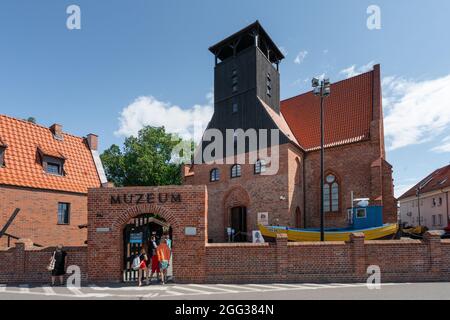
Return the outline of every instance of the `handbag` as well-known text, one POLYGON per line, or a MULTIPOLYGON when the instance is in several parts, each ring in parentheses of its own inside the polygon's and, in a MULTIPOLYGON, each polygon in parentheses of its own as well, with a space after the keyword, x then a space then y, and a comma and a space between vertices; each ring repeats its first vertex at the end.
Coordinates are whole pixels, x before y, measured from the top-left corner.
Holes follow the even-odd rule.
POLYGON ((55 265, 56 261, 55 256, 56 252, 53 252, 53 254, 49 264, 47 267, 48 272, 49 271, 53 271, 55 269, 55 265))
POLYGON ((133 260, 132 265, 132 269, 135 270, 139 270, 141 262, 139 256, 136 256, 133 260))

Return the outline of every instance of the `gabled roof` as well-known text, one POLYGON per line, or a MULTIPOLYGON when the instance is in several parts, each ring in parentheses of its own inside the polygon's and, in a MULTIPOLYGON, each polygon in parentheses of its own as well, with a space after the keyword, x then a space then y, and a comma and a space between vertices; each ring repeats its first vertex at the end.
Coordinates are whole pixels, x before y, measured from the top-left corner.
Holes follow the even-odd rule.
MULTIPOLYGON (((324 110, 325 146, 329 147, 334 146, 361 141, 370 138, 370 125, 372 120, 374 95, 373 88, 374 70, 366 73, 332 84, 331 91, 331 95, 325 99, 324 110)), ((286 100, 281 102, 281 112, 300 145, 307 151, 312 151, 320 148, 320 98, 315 96, 312 91, 286 100)))
POLYGON ((62 133, 62 140, 55 139, 50 129, 36 124, 2 115, 0 115, 0 141, 7 145, 5 156, 5 167, 0 168, 0 185, 8 185, 80 193, 87 193, 87 189, 101 186, 100 180, 92 154, 84 138, 62 133), (57 176, 45 173, 39 158, 40 153, 49 156, 58 157, 64 160, 64 166, 65 176, 57 176))
POLYGON ((426 177, 405 193, 398 199, 400 200, 405 199, 411 197, 416 196, 416 190, 420 187, 420 193, 422 194, 434 191, 438 191, 442 189, 449 188, 450 186, 450 165, 446 166, 436 170, 432 173, 426 177))
POLYGON ((264 108, 275 124, 284 135, 292 142, 297 146, 301 148, 301 147, 284 118, 282 114, 277 113, 260 98, 258 97, 259 102, 261 103, 264 108))

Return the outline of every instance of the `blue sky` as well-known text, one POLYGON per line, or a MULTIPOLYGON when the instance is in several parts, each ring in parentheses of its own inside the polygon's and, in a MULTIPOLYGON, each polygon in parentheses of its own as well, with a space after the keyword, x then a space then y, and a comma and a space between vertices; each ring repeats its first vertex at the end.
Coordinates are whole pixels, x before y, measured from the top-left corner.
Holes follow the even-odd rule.
POLYGON ((371 0, 276 1, 246 0, 217 1, 211 0, 196 1, 104 0, 48 0, 42 1, 2 0, 0 4, 0 113, 22 118, 33 115, 40 124, 48 126, 55 122, 61 123, 65 131, 78 135, 94 132, 100 136, 102 150, 113 143, 120 144, 126 135, 136 131, 143 124, 165 124, 168 128, 192 130, 186 127, 189 120, 199 116, 205 122, 211 110, 210 97, 213 85, 213 58, 206 48, 258 18, 274 40, 288 54, 281 65, 282 99, 309 90, 309 78, 326 73, 334 82, 366 70, 374 63, 382 63, 388 159, 393 165, 397 195, 433 170, 450 162, 450 48, 447 22, 450 6, 449 0, 420 1, 402 0, 391 1, 371 0), (66 9, 71 3, 81 7, 81 30, 67 30, 66 25, 66 9), (373 4, 381 7, 381 30, 369 30, 366 25, 368 6, 373 4))

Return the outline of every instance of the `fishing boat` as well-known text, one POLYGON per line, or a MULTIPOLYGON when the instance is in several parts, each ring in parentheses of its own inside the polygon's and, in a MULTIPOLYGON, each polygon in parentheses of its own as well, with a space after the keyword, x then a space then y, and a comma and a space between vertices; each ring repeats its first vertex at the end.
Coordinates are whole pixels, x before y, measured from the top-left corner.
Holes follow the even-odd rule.
MULTIPOLYGON (((365 239, 370 240, 392 238, 397 234, 398 228, 398 224, 383 224, 382 219, 382 206, 368 206, 366 207, 357 207, 349 209, 348 216, 349 225, 345 228, 326 228, 324 233, 325 237, 325 241, 349 241, 351 233, 365 233, 365 239)), ((279 226, 270 226, 258 225, 263 237, 274 238, 279 234, 287 234, 288 240, 297 242, 304 241, 320 241, 320 229, 304 229, 279 226)))

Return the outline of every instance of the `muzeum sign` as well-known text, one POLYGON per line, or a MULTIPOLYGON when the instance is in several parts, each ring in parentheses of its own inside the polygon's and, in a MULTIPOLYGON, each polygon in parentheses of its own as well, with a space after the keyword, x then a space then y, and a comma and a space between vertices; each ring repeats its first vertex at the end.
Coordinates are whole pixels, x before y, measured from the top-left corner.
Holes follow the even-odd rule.
POLYGON ((126 194, 110 195, 110 204, 113 205, 130 204, 128 205, 136 204, 134 205, 141 204, 153 204, 178 203, 182 203, 182 198, 180 193, 135 193, 131 194, 126 194))

